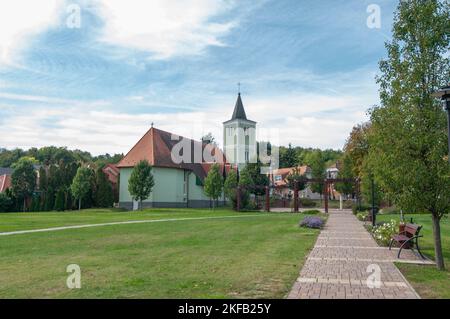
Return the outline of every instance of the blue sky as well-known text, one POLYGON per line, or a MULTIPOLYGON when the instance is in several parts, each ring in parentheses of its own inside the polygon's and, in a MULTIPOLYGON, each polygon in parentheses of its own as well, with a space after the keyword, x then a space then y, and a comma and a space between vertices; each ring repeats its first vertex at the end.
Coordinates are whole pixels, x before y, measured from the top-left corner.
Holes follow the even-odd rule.
POLYGON ((378 61, 385 56, 384 42, 389 38, 396 1, 390 0, 377 1, 351 0, 342 1, 278 0, 257 1, 169 0, 94 0, 86 1, 43 0, 38 4, 24 0, 7 0, 0 4, 0 123, 0 146, 9 148, 54 145, 87 150, 95 154, 102 153, 127 152, 154 121, 156 127, 196 139, 210 130, 220 142, 222 135, 221 123, 230 118, 236 98, 237 83, 241 82, 243 99, 248 117, 258 122, 262 137, 269 129, 274 143, 327 148, 342 148, 353 125, 366 119, 365 110, 378 102, 377 86, 374 77, 378 70, 378 61), (367 7, 374 2, 381 8, 381 29, 367 27, 367 7), (70 4, 79 4, 81 21, 80 28, 67 28, 67 20, 77 16, 67 9, 70 4))

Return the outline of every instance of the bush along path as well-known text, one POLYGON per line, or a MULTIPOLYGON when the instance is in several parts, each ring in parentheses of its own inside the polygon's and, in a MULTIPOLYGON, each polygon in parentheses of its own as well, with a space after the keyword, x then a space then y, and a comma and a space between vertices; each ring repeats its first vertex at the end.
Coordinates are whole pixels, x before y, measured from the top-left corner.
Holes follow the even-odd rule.
POLYGON ((385 247, 379 247, 373 238, 364 227, 350 211, 332 211, 325 226, 322 230, 313 249, 309 255, 291 291, 287 297, 291 299, 372 299, 376 298, 385 299, 411 299, 420 298, 398 269, 393 262, 400 262, 415 263, 421 261, 410 251, 404 251, 400 260, 396 258, 397 248, 390 251, 385 247))

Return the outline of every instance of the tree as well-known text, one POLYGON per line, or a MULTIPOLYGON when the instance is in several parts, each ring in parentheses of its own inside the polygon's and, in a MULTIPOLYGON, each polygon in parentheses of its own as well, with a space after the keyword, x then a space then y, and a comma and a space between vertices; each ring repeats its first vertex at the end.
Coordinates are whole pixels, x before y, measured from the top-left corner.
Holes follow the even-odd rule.
MULTIPOLYGON (((304 158, 307 164, 311 169, 311 174, 314 179, 324 180, 325 178, 326 170, 325 161, 320 150, 316 150, 304 158)), ((313 192, 321 194, 320 195, 322 199, 324 184, 321 180, 320 182, 316 182, 312 183, 311 188, 313 192)))
POLYGON ((427 212, 432 216, 436 264, 438 269, 444 270, 440 229, 440 220, 450 209, 450 167, 445 159, 447 152, 447 141, 445 113, 439 103, 429 95, 446 83, 450 77, 450 62, 448 56, 450 45, 450 5, 448 1, 428 0, 400 1, 395 15, 392 40, 386 44, 388 58, 380 62, 381 76, 377 78, 380 88, 381 106, 373 108, 370 112, 373 131, 370 135, 369 161, 376 181, 384 191, 390 195, 396 205, 407 211, 414 212, 427 212))
POLYGON ((114 199, 113 196, 113 192, 111 183, 110 183, 102 169, 98 169, 96 173, 96 193, 95 191, 96 203, 97 207, 103 207, 105 208, 112 207, 114 199))
POLYGON ((231 170, 230 170, 226 178, 224 185, 224 191, 225 195, 232 203, 233 208, 236 209, 237 205, 237 189, 238 185, 237 172, 233 169, 231 170))
MULTIPOLYGON (((338 178, 343 179, 351 179, 355 180, 356 179, 353 171, 353 165, 352 160, 349 153, 345 153, 341 161, 341 166, 339 170, 338 177, 338 178)), ((343 195, 350 196, 355 193, 354 184, 354 182, 338 182, 335 186, 336 190, 343 195)))
POLYGON ((13 205, 13 202, 11 198, 5 193, 0 193, 0 212, 6 212, 10 211, 13 205))
POLYGON ((27 210, 26 209, 26 202, 28 197, 32 194, 35 189, 36 185, 36 181, 37 175, 34 168, 35 159, 30 157, 22 157, 19 161, 13 164, 14 171, 11 177, 12 190, 15 196, 23 200, 23 211, 27 210))
POLYGON ((371 128, 371 122, 366 122, 361 124, 356 125, 352 130, 349 137, 346 142, 344 149, 345 153, 347 157, 348 164, 352 167, 353 175, 361 178, 361 172, 365 161, 369 152, 369 136, 371 128))
POLYGON ((92 182, 92 172, 90 168, 84 167, 79 167, 71 185, 71 192, 76 199, 78 199, 78 209, 81 210, 81 202, 84 197, 91 191, 92 185, 91 180, 92 182))
POLYGON ((249 163, 246 165, 246 169, 249 173, 254 185, 257 186, 252 189, 251 193, 252 193, 256 196, 261 196, 265 194, 265 186, 269 186, 270 181, 267 175, 261 173, 262 165, 261 161, 257 161, 257 163, 249 163))
POLYGON ((201 140, 202 140, 203 143, 216 145, 216 142, 214 137, 211 132, 207 133, 206 135, 202 136, 201 140))
POLYGON ((297 155, 295 149, 293 149, 291 144, 289 144, 288 148, 282 147, 281 146, 279 152, 280 158, 280 162, 279 164, 280 168, 287 168, 297 166, 297 155))
POLYGON ((213 208, 214 206, 215 208, 217 199, 221 196, 223 188, 223 179, 220 172, 220 168, 218 164, 214 164, 209 171, 207 176, 204 181, 204 190, 207 195, 213 200, 213 208))
POLYGON ((305 189, 307 185, 307 178, 302 174, 301 173, 298 167, 297 167, 292 170, 292 171, 286 178, 290 189, 294 189, 295 188, 295 184, 297 183, 298 191, 301 191, 305 189))
POLYGON ((134 200, 139 201, 139 206, 142 210, 142 201, 147 199, 150 195, 151 192, 154 185, 154 181, 152 173, 152 168, 147 160, 141 160, 133 169, 131 175, 128 182, 128 189, 130 193, 134 200))
POLYGON ((64 190, 61 189, 57 191, 56 196, 54 208, 54 210, 59 211, 64 211, 65 207, 65 194, 64 190))
POLYGON ((253 193, 254 185, 255 185, 253 180, 249 169, 247 165, 240 171, 239 180, 238 184, 240 188, 240 195, 241 193, 240 199, 241 207, 246 208, 249 204, 250 194, 253 193))

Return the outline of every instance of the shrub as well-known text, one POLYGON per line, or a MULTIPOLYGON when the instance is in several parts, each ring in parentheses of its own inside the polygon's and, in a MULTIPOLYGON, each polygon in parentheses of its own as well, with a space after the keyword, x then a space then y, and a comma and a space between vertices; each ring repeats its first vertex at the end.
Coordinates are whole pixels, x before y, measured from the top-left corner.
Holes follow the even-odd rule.
POLYGON ((7 212, 11 210, 13 206, 13 202, 11 198, 4 193, 0 193, 0 212, 7 212))
POLYGON ((320 229, 324 225, 324 221, 320 218, 319 217, 307 216, 309 217, 305 217, 300 223, 300 227, 312 228, 316 229, 320 229))
POLYGON ((370 210, 371 210, 372 207, 369 205, 361 205, 361 207, 360 207, 356 204, 355 203, 352 207, 352 211, 355 216, 358 212, 364 212, 370 210))
POLYGON ((316 207, 317 203, 314 201, 308 198, 302 198, 301 200, 300 198, 301 206, 304 207, 308 208, 312 207, 316 207))
POLYGON ((368 213, 366 212, 360 212, 356 214, 357 219, 361 221, 366 221, 368 216, 368 213))
POLYGON ((321 213, 321 211, 317 210, 307 210, 302 212, 304 213, 302 214, 312 215, 316 215, 321 213))
POLYGON ((397 221, 393 220, 389 222, 381 223, 376 226, 372 228, 372 233, 375 239, 379 244, 383 246, 387 246, 388 245, 390 241, 392 236, 398 233, 399 225, 397 221))

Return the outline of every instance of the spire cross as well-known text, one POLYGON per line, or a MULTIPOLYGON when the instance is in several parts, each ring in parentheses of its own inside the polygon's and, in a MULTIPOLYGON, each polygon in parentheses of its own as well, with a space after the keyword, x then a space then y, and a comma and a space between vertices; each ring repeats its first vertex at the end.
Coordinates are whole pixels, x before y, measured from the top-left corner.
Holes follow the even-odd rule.
POLYGON ((241 84, 242 83, 238 82, 238 92, 240 95, 241 91, 240 93, 241 84))

